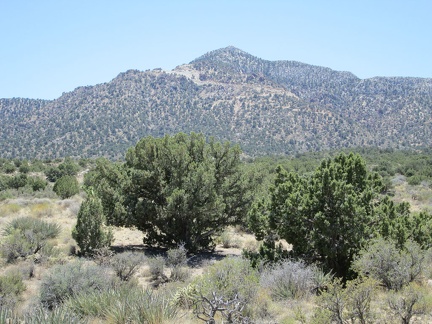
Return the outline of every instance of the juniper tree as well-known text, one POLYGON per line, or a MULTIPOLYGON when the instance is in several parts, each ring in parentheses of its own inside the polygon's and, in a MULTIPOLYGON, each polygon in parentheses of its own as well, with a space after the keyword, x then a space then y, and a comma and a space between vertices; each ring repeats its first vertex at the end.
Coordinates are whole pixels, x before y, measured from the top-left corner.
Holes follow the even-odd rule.
POLYGON ((72 233, 72 237, 74 238, 78 245, 82 254, 91 254, 97 249, 109 246, 113 239, 113 235, 111 231, 104 226, 105 220, 101 200, 92 191, 88 191, 88 196, 81 205, 77 218, 77 223, 72 233))

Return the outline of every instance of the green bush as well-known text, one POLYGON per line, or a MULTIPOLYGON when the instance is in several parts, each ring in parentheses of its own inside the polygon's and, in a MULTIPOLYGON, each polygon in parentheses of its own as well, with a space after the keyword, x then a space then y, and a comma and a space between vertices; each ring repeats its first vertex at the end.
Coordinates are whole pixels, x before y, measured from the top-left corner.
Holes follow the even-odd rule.
POLYGON ((75 176, 78 172, 80 170, 80 166, 71 159, 72 158, 67 157, 61 164, 59 164, 58 168, 63 176, 67 175, 71 176, 75 176))
POLYGON ((256 206, 254 210, 258 215, 254 216, 251 225, 255 225, 254 231, 258 232, 262 231, 261 223, 269 224, 266 235, 274 233, 293 245, 290 255, 304 259, 309 263, 320 262, 326 272, 332 271, 337 276, 347 279, 354 275, 350 270, 351 264, 354 257, 360 250, 366 238, 370 237, 375 231, 376 225, 379 221, 375 216, 374 207, 380 199, 379 195, 383 188, 383 184, 379 175, 368 173, 365 162, 359 155, 352 154, 346 155, 342 153, 331 159, 323 160, 318 168, 313 173, 303 176, 293 172, 287 172, 283 168, 278 167, 274 183, 270 190, 270 202, 261 206, 256 206))
POLYGON ((8 162, 2 165, 4 166, 2 167, 4 172, 10 174, 16 171, 16 168, 14 164, 10 162, 8 162))
POLYGON ((113 235, 110 229, 104 228, 105 216, 104 217, 101 201, 93 192, 89 192, 86 200, 82 203, 77 216, 77 223, 72 232, 72 236, 76 241, 80 249, 82 254, 91 254, 96 250, 110 246, 113 239, 113 235))
POLYGON ((47 185, 47 182, 43 179, 39 177, 30 177, 32 178, 28 178, 28 184, 30 184, 34 192, 35 191, 41 191, 45 189, 47 185))
POLYGON ((10 177, 6 176, 0 175, 0 191, 1 191, 5 190, 9 188, 9 181, 10 177))
POLYGON ((62 265, 58 265, 52 268, 50 272, 42 278, 40 293, 40 301, 45 307, 52 308, 60 304, 70 297, 73 297, 79 294, 84 294, 94 292, 100 293, 114 287, 115 281, 113 277, 109 273, 108 269, 94 265, 84 264, 84 262, 79 261, 62 265))
POLYGON ((79 185, 77 180, 75 176, 65 175, 67 176, 63 176, 56 181, 54 185, 53 190, 57 195, 63 199, 69 198, 73 196, 74 195, 79 193, 79 185))
POLYGON ((8 184, 9 188, 14 189, 18 189, 27 185, 28 178, 27 175, 23 174, 18 174, 20 175, 16 175, 10 178, 8 184))
POLYGON ((62 173, 58 168, 59 167, 51 167, 47 169, 46 168, 45 173, 46 177, 48 181, 53 182, 55 182, 64 175, 62 173))
POLYGON ((19 170, 20 173, 26 174, 30 172, 30 166, 27 161, 23 161, 21 165, 20 165, 18 170, 19 170))

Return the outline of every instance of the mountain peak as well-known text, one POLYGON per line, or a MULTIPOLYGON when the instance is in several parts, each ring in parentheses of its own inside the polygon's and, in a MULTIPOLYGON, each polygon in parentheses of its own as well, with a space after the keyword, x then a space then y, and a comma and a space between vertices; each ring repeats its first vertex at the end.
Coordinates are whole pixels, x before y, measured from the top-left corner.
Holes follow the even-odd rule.
POLYGON ((261 74, 266 61, 252 55, 244 51, 233 46, 229 46, 224 48, 218 49, 207 53, 190 62, 197 70, 212 70, 223 71, 227 73, 257 73, 261 74))
POLYGON ((233 46, 228 46, 226 47, 211 51, 205 54, 190 62, 190 64, 193 64, 204 61, 211 62, 231 63, 234 61, 249 59, 260 60, 259 58, 255 57, 248 53, 244 51, 233 46))

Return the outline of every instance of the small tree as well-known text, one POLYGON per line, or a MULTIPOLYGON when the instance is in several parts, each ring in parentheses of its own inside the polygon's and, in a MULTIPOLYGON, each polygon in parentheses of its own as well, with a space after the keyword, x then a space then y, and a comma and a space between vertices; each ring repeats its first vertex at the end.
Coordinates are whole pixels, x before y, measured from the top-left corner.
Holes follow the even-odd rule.
POLYGON ((79 185, 77 180, 76 177, 67 175, 60 178, 56 181, 54 185, 53 190, 57 195, 63 199, 65 199, 79 193, 79 185))
POLYGON ((89 192, 86 200, 82 204, 79 211, 75 228, 73 229, 72 236, 76 241, 80 249, 82 254, 91 254, 94 250, 109 246, 113 239, 113 233, 108 229, 104 228, 105 217, 104 216, 101 201, 93 192, 89 192))

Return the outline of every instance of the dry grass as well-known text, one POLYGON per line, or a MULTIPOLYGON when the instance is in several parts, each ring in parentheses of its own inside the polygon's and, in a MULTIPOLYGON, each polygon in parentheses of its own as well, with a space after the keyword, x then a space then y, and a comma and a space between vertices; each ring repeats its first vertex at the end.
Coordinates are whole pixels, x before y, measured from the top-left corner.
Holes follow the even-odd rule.
POLYGON ((7 203, 0 205, 0 217, 7 217, 18 213, 22 208, 23 207, 18 204, 14 203, 7 203))
POLYGON ((432 212, 432 188, 427 183, 423 183, 417 186, 412 186, 408 184, 406 180, 403 178, 396 181, 394 189, 395 189, 395 196, 392 198, 397 202, 406 202, 410 203, 411 207, 411 211, 415 212, 422 211, 427 211, 432 212))

